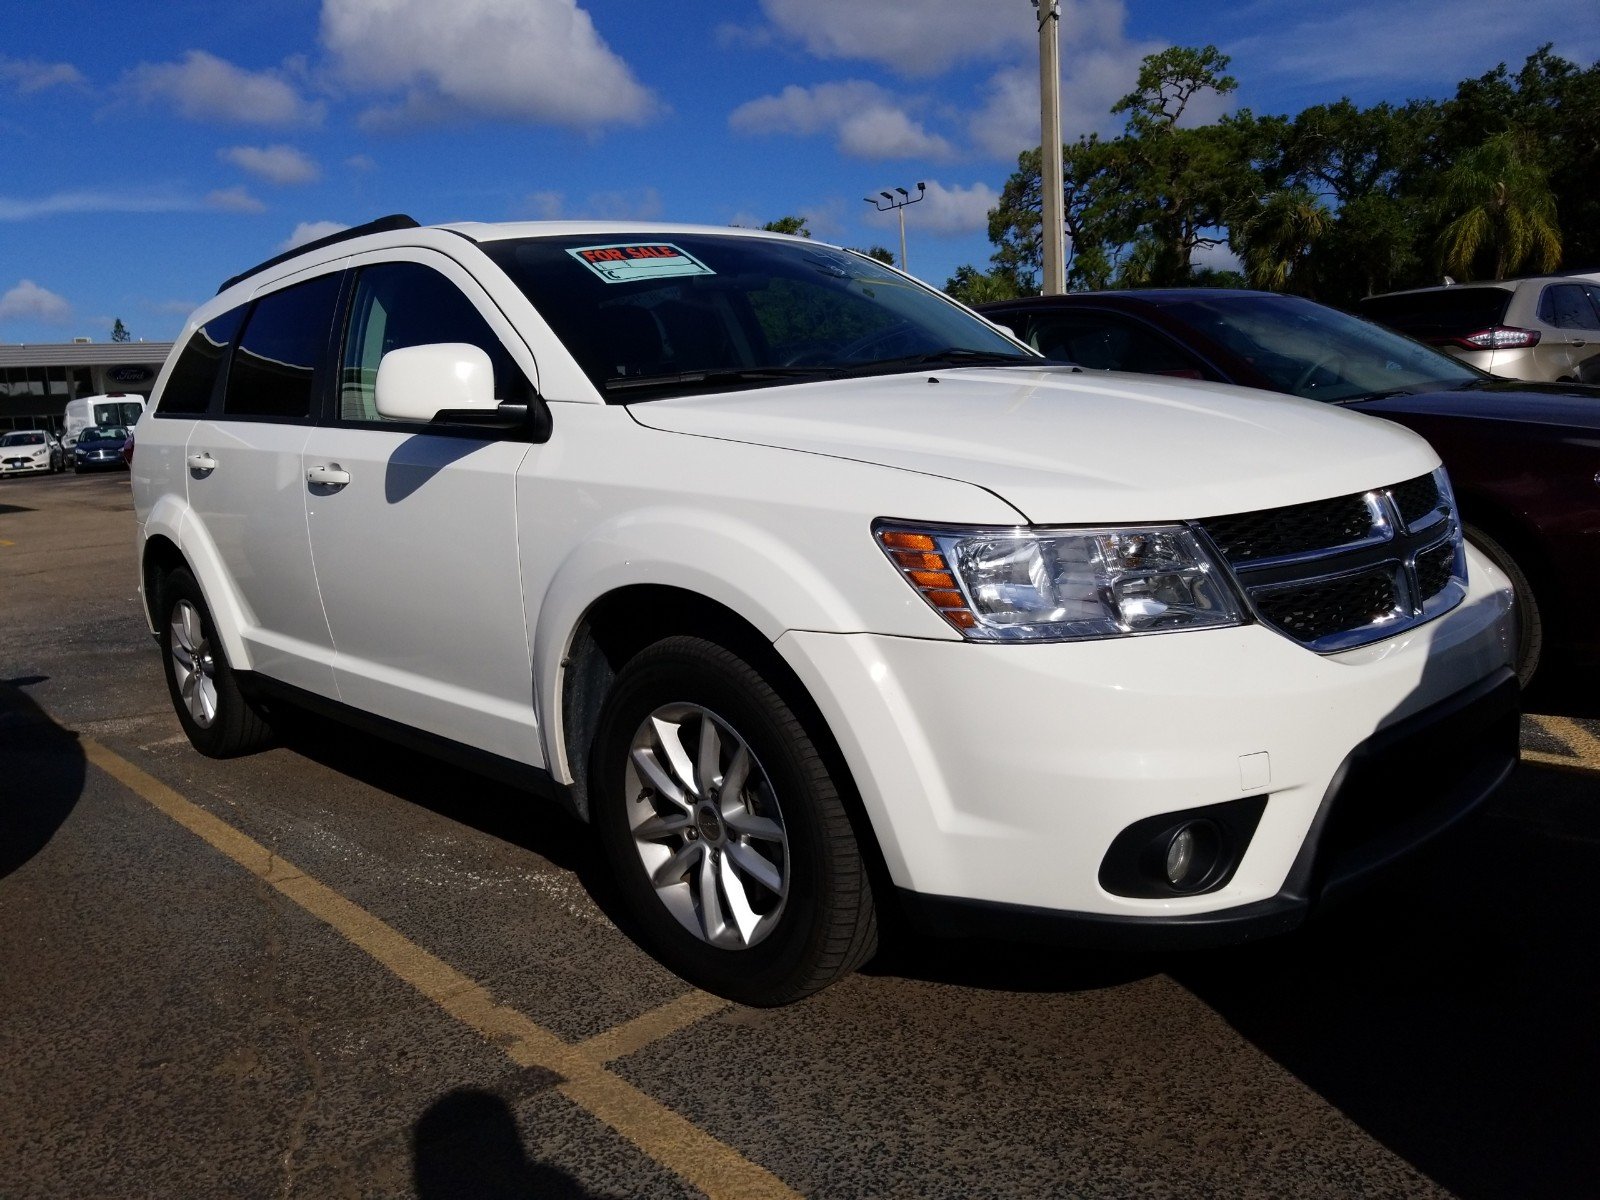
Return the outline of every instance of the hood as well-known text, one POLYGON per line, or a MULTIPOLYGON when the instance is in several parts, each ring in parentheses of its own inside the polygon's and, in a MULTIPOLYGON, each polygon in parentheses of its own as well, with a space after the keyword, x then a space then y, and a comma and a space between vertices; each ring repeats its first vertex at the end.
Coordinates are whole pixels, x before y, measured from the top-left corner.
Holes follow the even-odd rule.
POLYGON ((1416 435, 1396 425, 1327 405, 1248 389, 1146 376, 1078 372, 1075 368, 1031 367, 950 369, 637 402, 629 410, 646 427, 860 461, 973 483, 1002 497, 1033 523, 1103 523, 1189 519, 1267 508, 1366 490, 1424 474, 1438 465, 1438 456, 1416 435))
POLYGON ((1600 435, 1600 388, 1579 384, 1547 384, 1494 380, 1457 389, 1399 394, 1367 402, 1352 402, 1351 409, 1376 415, 1408 414, 1548 426, 1585 430, 1600 435))

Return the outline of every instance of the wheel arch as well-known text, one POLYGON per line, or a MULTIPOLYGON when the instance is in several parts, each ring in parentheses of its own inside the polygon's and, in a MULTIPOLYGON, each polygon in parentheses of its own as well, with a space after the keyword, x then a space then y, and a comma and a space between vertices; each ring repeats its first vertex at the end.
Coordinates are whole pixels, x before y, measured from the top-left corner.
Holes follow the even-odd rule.
POLYGON ((218 637, 234 670, 250 671, 252 661, 240 632, 249 623, 234 590, 230 586, 215 547, 178 499, 166 495, 155 504, 146 521, 140 563, 140 580, 146 613, 152 632, 158 631, 161 614, 160 580, 169 570, 185 568, 195 577, 207 604, 218 637))

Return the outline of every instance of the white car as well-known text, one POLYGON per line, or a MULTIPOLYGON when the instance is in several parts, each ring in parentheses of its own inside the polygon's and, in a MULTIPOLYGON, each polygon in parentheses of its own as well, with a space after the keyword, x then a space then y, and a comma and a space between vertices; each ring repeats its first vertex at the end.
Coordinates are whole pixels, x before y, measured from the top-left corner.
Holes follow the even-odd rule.
POLYGON ((20 430, 0 434, 0 476, 40 473, 59 473, 63 468, 63 457, 60 445, 51 434, 40 430, 20 430))
POLYGON ((1049 363, 935 290, 866 257, 806 240, 737 229, 573 223, 420 227, 392 218, 295 251, 230 281, 187 324, 139 426, 132 466, 143 594, 180 722, 199 751, 221 757, 261 745, 279 704, 325 712, 522 782, 595 824, 645 941, 694 984, 747 1003, 781 1004, 822 987, 874 953, 879 913, 894 907, 932 931, 1148 946, 1217 943, 1293 928, 1325 897, 1449 823, 1487 795, 1516 761, 1517 722, 1508 583, 1462 539, 1448 483, 1430 446, 1403 428, 1307 402, 1200 382, 1084 373, 1049 363))

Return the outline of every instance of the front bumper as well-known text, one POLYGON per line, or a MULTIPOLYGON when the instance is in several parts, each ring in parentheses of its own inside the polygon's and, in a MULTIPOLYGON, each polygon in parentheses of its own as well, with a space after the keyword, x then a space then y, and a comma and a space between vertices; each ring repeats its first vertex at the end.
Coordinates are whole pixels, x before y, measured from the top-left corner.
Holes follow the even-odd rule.
POLYGON ((1127 927, 1209 930, 1215 941, 1297 924, 1309 902, 1403 848, 1385 845, 1385 831, 1410 845, 1440 825, 1439 808, 1463 812, 1497 784, 1515 744, 1515 690, 1505 686, 1512 647, 1509 587, 1492 566, 1471 550, 1468 597, 1453 612, 1382 642, 1337 655, 1317 656, 1263 626, 1077 643, 994 645, 862 635, 788 632, 776 644, 817 702, 845 756, 893 882, 918 910, 952 933, 971 923, 956 910, 1004 906, 1011 927, 1045 913, 1070 923, 1103 925, 1116 944, 1130 944, 1127 927), (1119 834, 1137 821, 1250 797, 1265 797, 1259 822, 1227 882, 1203 894, 1156 897, 1115 894, 1101 885, 1101 866, 1119 834), (1451 768, 1430 780, 1402 770, 1409 748, 1436 726, 1452 734, 1465 726, 1444 717, 1460 708, 1492 753, 1455 781, 1456 749, 1439 751, 1451 768), (1360 821, 1344 813, 1376 809, 1360 821))
POLYGON ((24 460, 0 461, 0 475, 16 475, 38 473, 49 473, 51 469, 51 461, 47 457, 44 461, 24 460))

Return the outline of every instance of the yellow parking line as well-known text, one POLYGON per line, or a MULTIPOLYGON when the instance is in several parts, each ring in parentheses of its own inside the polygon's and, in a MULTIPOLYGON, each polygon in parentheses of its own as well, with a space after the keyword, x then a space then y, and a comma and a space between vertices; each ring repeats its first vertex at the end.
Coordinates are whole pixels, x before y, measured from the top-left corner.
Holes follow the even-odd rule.
POLYGON ((799 1195, 774 1175, 689 1122, 686 1118, 606 1069, 594 1048, 613 1057, 651 1030, 681 1028, 690 1012, 705 1015, 708 998, 697 992, 638 1020, 577 1046, 567 1043, 517 1010, 497 1002, 488 990, 359 906, 97 742, 86 738, 79 741, 87 759, 147 802, 322 921, 447 1012, 499 1046, 518 1066, 543 1068, 561 1076, 560 1092, 713 1200, 792 1200, 799 1195))
POLYGON ((1556 716, 1534 715, 1533 720, 1549 734, 1567 746, 1580 760, 1591 766, 1600 767, 1600 739, 1586 730, 1575 721, 1569 718, 1556 716))
POLYGON ((641 1016, 580 1043, 578 1048, 598 1063, 606 1063, 628 1056, 705 1018, 731 1007, 730 1003, 718 997, 696 990, 647 1012, 641 1016))

